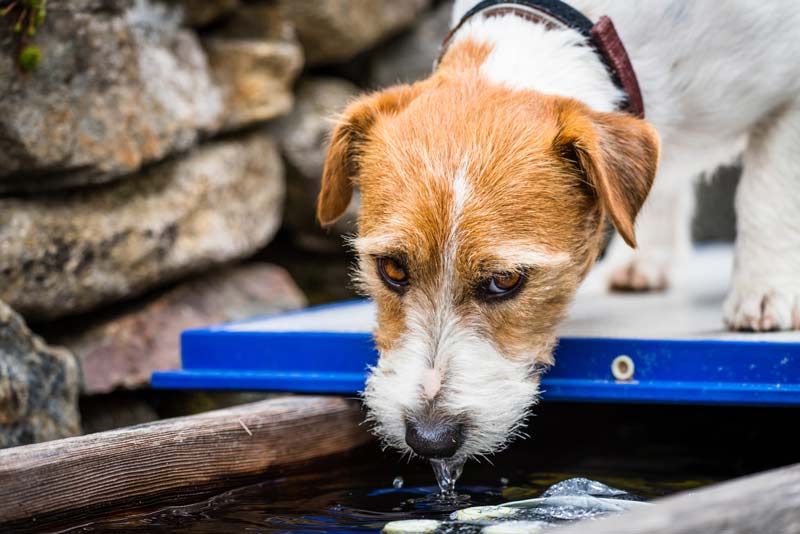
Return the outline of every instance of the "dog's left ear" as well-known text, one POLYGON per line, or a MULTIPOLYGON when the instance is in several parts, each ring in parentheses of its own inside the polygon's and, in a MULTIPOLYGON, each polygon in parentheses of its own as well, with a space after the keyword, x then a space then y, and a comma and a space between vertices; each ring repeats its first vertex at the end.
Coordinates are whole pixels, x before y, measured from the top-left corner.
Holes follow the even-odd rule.
POLYGON ((557 151, 576 161, 603 208, 626 243, 632 247, 637 247, 633 223, 649 192, 655 177, 659 154, 659 138, 654 128, 643 120, 621 113, 605 113, 595 112, 575 103, 570 102, 563 105, 559 117, 560 131, 555 141, 557 151))
POLYGON ((403 108, 419 93, 412 85, 399 85, 361 97, 346 108, 332 135, 324 166, 321 187, 317 207, 317 217, 322 225, 326 226, 334 223, 343 214, 350 202, 358 175, 361 149, 378 119, 397 112, 403 108))

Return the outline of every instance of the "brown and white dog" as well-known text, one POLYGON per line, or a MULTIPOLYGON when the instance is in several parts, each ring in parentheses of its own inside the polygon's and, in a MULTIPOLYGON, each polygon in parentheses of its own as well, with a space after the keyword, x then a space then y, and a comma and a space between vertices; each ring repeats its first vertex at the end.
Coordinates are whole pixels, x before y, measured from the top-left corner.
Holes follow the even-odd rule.
MULTIPOLYGON (((540 370, 551 364, 555 327, 564 317, 574 293, 598 255, 606 216, 629 247, 614 246, 611 256, 620 263, 613 284, 641 289, 661 287, 685 245, 688 179, 727 160, 746 146, 743 176, 737 206, 739 213, 736 274, 725 317, 732 328, 800 328, 800 155, 800 47, 796 38, 800 14, 793 2, 586 0, 570 3, 591 19, 610 15, 629 53, 647 109, 648 123, 618 110, 625 96, 585 36, 569 27, 536 23, 516 15, 473 16, 457 29, 434 73, 427 79, 365 96, 348 107, 332 136, 317 213, 322 224, 331 224, 346 210, 355 186, 360 189, 362 204, 355 246, 359 259, 357 283, 378 305, 378 326, 375 337, 381 358, 370 374, 364 396, 376 432, 388 446, 430 458, 463 458, 494 453, 515 436, 536 397, 540 370), (652 187, 654 192, 637 224, 642 244, 637 253, 634 223, 652 187)), ((461 0, 455 4, 454 23, 475 3, 461 0)))

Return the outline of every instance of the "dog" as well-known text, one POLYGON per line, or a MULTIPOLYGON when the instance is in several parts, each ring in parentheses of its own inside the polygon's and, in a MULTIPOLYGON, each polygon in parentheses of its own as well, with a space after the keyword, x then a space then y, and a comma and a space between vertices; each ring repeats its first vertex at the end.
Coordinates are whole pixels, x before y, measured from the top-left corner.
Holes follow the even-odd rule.
POLYGON ((347 107, 332 133, 318 204, 318 219, 327 226, 346 210, 356 186, 362 203, 354 245, 358 258, 356 283, 376 304, 379 323, 374 337, 381 357, 370 373, 363 396, 375 431, 386 446, 426 458, 470 458, 496 453, 517 436, 537 396, 540 373, 552 363, 556 326, 565 316, 574 293, 600 253, 606 217, 619 234, 609 248, 608 260, 617 266, 610 283, 616 289, 656 290, 667 286, 671 268, 688 250, 691 179, 742 154, 744 169, 736 199, 738 233, 733 284, 724 309, 724 320, 732 330, 800 329, 800 105, 800 12, 792 1, 573 0, 568 7, 592 22, 610 16, 639 85, 630 90, 586 34, 541 12, 561 2, 482 2, 456 1, 452 28, 437 66, 429 78, 363 96, 347 107), (639 98, 646 108, 646 120, 629 108, 639 98))

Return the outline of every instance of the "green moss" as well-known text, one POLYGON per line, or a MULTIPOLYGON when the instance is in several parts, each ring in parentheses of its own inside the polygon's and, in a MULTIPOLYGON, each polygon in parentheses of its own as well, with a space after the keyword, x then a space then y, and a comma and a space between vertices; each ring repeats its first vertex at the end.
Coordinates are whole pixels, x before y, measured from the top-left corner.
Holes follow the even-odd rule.
POLYGON ((0 0, 0 16, 10 23, 16 36, 15 49, 21 50, 17 58, 19 69, 24 72, 29 72, 38 68, 42 60, 42 52, 39 47, 28 44, 28 39, 34 36, 37 30, 45 21, 47 0, 0 0))
POLYGON ((46 0, 27 0, 28 7, 30 11, 28 30, 29 35, 34 35, 37 28, 44 22, 46 14, 46 0))
POLYGON ((14 33, 24 33, 30 36, 35 35, 37 28, 44 22, 46 15, 46 0, 8 0, 0 10, 0 14, 12 22, 14 33))
POLYGON ((24 48, 21 52, 18 59, 19 66, 22 71, 27 72, 35 70, 40 64, 42 60, 42 53, 41 49, 35 46, 29 45, 24 48))

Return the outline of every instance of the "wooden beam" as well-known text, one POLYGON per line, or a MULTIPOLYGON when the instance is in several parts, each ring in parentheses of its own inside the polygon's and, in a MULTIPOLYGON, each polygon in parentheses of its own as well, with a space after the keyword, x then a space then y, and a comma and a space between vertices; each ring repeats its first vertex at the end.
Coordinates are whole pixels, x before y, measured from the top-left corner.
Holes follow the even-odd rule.
POLYGON ((654 506, 599 520, 589 520, 549 531, 550 534, 734 534, 770 533, 793 534, 800 533, 800 463, 790 466, 679 494, 654 501, 654 506))
POLYGON ((309 397, 298 396, 273 399, 237 407, 78 437, 13 448, 0 451, 0 523, 89 507, 94 508, 148 496, 201 487, 219 480, 259 474, 344 452, 368 442, 371 438, 360 425, 363 419, 359 403, 334 397, 309 397))

